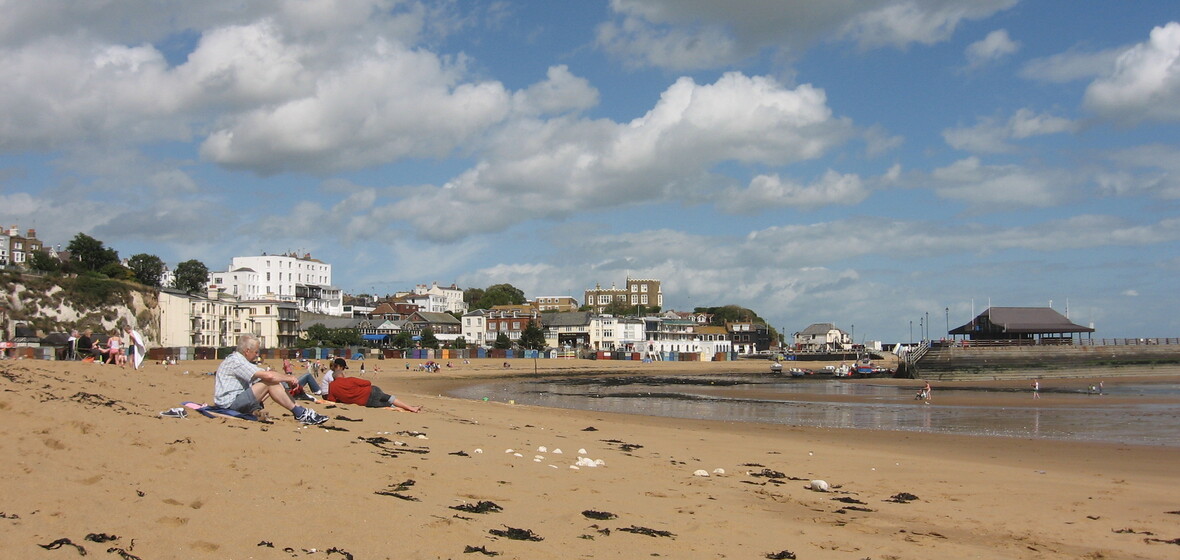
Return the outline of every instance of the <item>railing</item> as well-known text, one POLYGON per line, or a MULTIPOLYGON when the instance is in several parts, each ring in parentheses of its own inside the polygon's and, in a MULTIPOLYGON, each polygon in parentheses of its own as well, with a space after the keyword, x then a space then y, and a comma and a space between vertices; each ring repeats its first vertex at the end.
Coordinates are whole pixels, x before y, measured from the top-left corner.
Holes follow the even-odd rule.
POLYGON ((1180 338, 1121 338, 1083 339, 1061 338, 1044 338, 1038 339, 947 341, 936 341, 932 344, 936 347, 991 348, 1045 346, 1084 346, 1088 347, 1107 346, 1139 346, 1180 345, 1180 338))

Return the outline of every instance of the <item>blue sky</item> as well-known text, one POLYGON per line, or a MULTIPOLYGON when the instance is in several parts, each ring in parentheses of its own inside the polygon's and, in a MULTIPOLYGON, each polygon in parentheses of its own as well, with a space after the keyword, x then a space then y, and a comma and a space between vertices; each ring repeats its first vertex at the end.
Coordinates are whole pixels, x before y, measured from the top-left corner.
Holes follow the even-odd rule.
POLYGON ((233 256, 297 250, 333 264, 335 283, 349 293, 388 293, 435 281, 467 288, 509 282, 532 296, 569 295, 634 277, 663 279, 666 309, 740 303, 789 334, 815 322, 832 322, 865 340, 906 341, 927 320, 935 338, 988 306, 1049 306, 1108 337, 1178 336, 1180 329, 1175 277, 1180 271, 1180 12, 1166 1, 854 0, 819 2, 676 0, 433 2, 386 0, 278 0, 226 3, 132 0, 104 4, 48 0, 0 7, 0 223, 35 229, 47 243, 64 244, 81 231, 128 256, 146 251, 172 264, 194 258, 222 270, 233 256))

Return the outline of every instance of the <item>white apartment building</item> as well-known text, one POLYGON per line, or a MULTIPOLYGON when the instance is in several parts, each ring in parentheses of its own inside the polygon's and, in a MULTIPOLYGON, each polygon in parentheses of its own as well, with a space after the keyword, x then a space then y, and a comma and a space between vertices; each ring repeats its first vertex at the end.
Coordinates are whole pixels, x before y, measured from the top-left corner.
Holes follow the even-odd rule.
POLYGON ((462 319, 462 336, 469 346, 477 346, 484 345, 487 329, 486 310, 480 309, 463 315, 462 319))
POLYGON ((417 285, 412 293, 417 296, 428 295, 437 296, 430 301, 431 306, 436 305, 435 301, 441 301, 441 308, 437 309, 431 309, 423 308, 424 311, 433 312, 446 312, 462 314, 466 313, 470 307, 464 300, 463 290, 458 288, 454 283, 448 287, 440 287, 437 282, 433 282, 429 287, 423 284, 417 285))
POLYGON ((332 286, 332 266, 312 258, 310 254, 299 255, 293 254, 234 257, 228 271, 210 273, 209 287, 226 293, 242 300, 273 300, 285 302, 294 302, 301 311, 339 316, 343 315, 343 295, 340 289, 332 286))

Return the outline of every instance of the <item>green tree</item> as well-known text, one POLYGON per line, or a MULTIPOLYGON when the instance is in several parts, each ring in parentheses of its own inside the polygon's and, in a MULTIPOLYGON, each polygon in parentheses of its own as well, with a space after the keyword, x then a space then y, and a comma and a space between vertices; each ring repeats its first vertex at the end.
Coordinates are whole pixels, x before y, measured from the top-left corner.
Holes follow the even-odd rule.
POLYGON ((614 299, 603 308, 603 313, 618 316, 636 315, 638 306, 629 304, 624 300, 614 299))
POLYGON ((41 272, 54 273, 58 272, 62 269, 62 264, 60 260, 50 255, 49 252, 42 249, 32 252, 29 256, 27 263, 28 267, 32 270, 41 272))
POLYGON ((460 350, 466 349, 468 346, 468 344, 463 336, 458 336, 455 340, 451 345, 452 348, 460 350))
POLYGON ((526 302, 523 291, 509 284, 496 284, 484 290, 476 288, 471 288, 464 291, 464 299, 469 305, 469 309, 489 309, 498 305, 519 305, 526 302))
POLYGON ((131 280, 133 277, 133 272, 119 262, 112 262, 102 267, 98 272, 112 279, 121 280, 131 280))
POLYGON ((83 269, 91 271, 99 271, 109 264, 118 263, 118 255, 117 251, 105 247, 102 241, 98 240, 83 233, 78 233, 71 241, 67 247, 73 259, 79 262, 83 269))
POLYGON ((465 290, 463 298, 465 303, 467 303, 470 310, 479 309, 478 305, 483 296, 485 291, 480 288, 469 288, 465 290))
POLYGON ((400 331, 393 339, 391 344, 396 348, 406 349, 413 347, 412 334, 408 331, 400 331))
POLYGON ((513 347, 513 343, 506 333, 500 332, 497 337, 492 346, 497 349, 509 349, 513 347))
POLYGON ((209 271, 207 267, 200 261, 194 259, 185 261, 177 265, 174 276, 173 288, 183 290, 188 293, 193 293, 204 290, 208 282, 209 271))
POLYGON ((321 323, 317 323, 308 327, 305 333, 307 340, 318 346, 331 339, 331 334, 328 328, 321 323))
POLYGON ((128 266, 138 282, 146 286, 153 287, 160 287, 165 267, 165 263, 157 256, 142 253, 134 255, 128 259, 128 266))
POLYGON ((535 350, 541 350, 545 348, 546 344, 544 333, 540 326, 535 321, 530 320, 522 332, 520 340, 520 345, 526 349, 535 350))
POLYGON ((436 349, 439 348, 439 341, 431 328, 428 326, 423 328, 421 335, 421 346, 424 348, 432 348, 436 349))
POLYGON ((360 334, 356 329, 348 328, 342 328, 338 329, 331 329, 329 338, 332 344, 338 347, 360 345, 363 340, 360 334))

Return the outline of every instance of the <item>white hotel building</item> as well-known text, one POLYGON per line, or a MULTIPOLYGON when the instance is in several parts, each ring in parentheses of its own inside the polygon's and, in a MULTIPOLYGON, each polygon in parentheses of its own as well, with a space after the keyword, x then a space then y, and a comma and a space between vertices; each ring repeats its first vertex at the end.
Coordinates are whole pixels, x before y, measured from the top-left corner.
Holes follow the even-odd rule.
POLYGON ((210 273, 209 288, 224 292, 241 300, 272 300, 286 302, 295 302, 301 311, 339 316, 343 315, 343 299, 341 290, 333 286, 331 265, 312 258, 308 253, 301 257, 293 254, 234 257, 228 271, 210 273))

